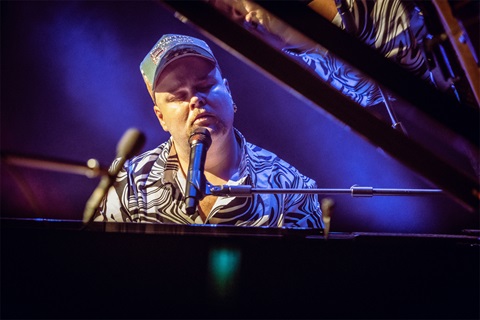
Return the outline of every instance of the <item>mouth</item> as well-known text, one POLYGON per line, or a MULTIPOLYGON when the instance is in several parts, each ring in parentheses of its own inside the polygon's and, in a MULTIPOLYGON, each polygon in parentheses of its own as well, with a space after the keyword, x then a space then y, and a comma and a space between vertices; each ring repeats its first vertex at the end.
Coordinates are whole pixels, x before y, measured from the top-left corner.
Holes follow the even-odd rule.
POLYGON ((203 113, 196 116, 193 122, 194 125, 203 125, 214 122, 215 121, 215 117, 213 115, 205 113, 203 113))

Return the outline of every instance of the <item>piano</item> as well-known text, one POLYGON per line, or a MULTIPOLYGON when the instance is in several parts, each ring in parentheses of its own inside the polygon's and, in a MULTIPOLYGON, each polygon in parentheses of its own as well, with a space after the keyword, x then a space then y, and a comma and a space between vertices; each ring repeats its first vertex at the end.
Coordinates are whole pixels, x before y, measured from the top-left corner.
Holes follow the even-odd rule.
POLYGON ((81 221, 13 219, 1 222, 2 282, 2 318, 204 318, 373 318, 472 319, 479 315, 479 234, 471 231, 460 235, 366 233, 331 233, 327 239, 321 230, 263 228, 112 223, 96 223, 86 226, 81 221))
MULTIPOLYGON (((257 2, 314 41, 322 45, 382 84, 403 102, 398 114, 418 133, 408 136, 391 129, 389 125, 333 90, 264 41, 215 8, 212 1, 159 1, 160 6, 242 60, 254 65, 308 102, 427 180, 431 185, 443 189, 451 199, 470 214, 466 228, 455 228, 458 232, 442 233, 346 231, 299 229, 257 228, 197 225, 190 226, 117 223, 93 223, 86 225, 76 218, 23 217, 21 212, 3 212, 1 222, 1 318, 10 318, 373 318, 477 319, 480 315, 480 234, 478 228, 478 178, 455 161, 460 152, 451 142, 478 150, 478 102, 475 97, 475 75, 457 83, 463 97, 454 103, 451 96, 432 89, 362 45, 354 37, 333 27, 298 3, 257 2), (313 32, 319 28, 328 32, 313 32), (358 53, 353 57, 348 52, 358 53)), ((432 27, 451 32, 452 19, 439 9, 447 1, 430 1, 423 8, 429 17, 436 17, 432 27), (442 17, 450 22, 441 24, 442 17)), ((458 52, 452 52, 450 43, 448 54, 461 65, 466 59, 458 52)), ((439 219, 432 218, 432 223, 440 223, 439 219)), ((435 212, 424 212, 433 217, 435 212)))

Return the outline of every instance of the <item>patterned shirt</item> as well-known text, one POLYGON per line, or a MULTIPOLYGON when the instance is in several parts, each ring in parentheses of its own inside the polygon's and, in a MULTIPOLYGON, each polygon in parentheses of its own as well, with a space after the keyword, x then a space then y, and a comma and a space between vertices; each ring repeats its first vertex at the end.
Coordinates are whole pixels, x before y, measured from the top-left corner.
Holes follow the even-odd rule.
MULTIPOLYGON (((423 80, 430 81, 431 77, 426 60, 419 43, 427 33, 421 12, 414 6, 413 2, 397 0, 346 0, 357 30, 356 36, 364 43, 398 64, 423 80)), ((355 69, 334 56, 321 46, 315 46, 314 48, 304 49, 284 49, 284 52, 298 60, 309 68, 330 85, 364 107, 375 105, 384 101, 377 84, 355 69)), ((346 29, 338 12, 332 23, 340 28, 346 29)))
MULTIPOLYGON (((186 178, 179 166, 178 156, 172 145, 173 140, 171 138, 159 146, 127 161, 119 174, 115 183, 102 203, 99 210, 96 214, 95 221, 139 222, 185 224, 209 224, 247 226, 322 228, 322 222, 320 205, 316 194, 254 194, 250 197, 218 197, 211 211, 207 216, 206 221, 202 221, 199 214, 188 215, 185 208, 184 197, 186 178)), ((241 147, 242 155, 238 172, 228 181, 227 185, 250 185, 255 188, 263 189, 282 188, 307 189, 316 188, 315 181, 303 175, 295 168, 281 159, 273 153, 247 142, 241 133, 235 129, 236 140, 241 147)))

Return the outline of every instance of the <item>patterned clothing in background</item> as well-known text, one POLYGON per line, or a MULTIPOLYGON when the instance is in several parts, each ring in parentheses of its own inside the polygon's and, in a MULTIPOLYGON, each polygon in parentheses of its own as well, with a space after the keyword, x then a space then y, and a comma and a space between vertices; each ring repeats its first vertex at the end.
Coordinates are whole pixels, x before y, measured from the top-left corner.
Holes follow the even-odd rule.
MULTIPOLYGON (((430 73, 425 59, 418 42, 426 35, 426 30, 421 13, 414 7, 412 2, 397 0, 346 0, 357 28, 357 38, 367 45, 377 50, 386 57, 397 63, 413 74, 424 80, 430 81, 430 73)), ((299 51, 285 48, 284 52, 297 58, 333 87, 364 107, 375 105, 384 101, 377 85, 357 70, 349 66, 320 47, 299 51)), ((341 28, 346 29, 338 13, 332 23, 341 28)))
MULTIPOLYGON (((184 199, 186 179, 179 167, 177 155, 171 138, 158 147, 126 162, 117 179, 96 215, 95 221, 139 222, 185 224, 212 224, 246 226, 297 227, 322 228, 321 211, 317 195, 293 194, 255 194, 251 197, 218 197, 205 222, 201 220, 198 212, 191 216, 186 214, 184 199)), ((232 185, 250 185, 255 188, 316 188, 315 181, 301 174, 293 167, 270 152, 247 142, 241 133, 235 129, 235 134, 242 151, 241 163, 238 172, 227 184, 232 185)))

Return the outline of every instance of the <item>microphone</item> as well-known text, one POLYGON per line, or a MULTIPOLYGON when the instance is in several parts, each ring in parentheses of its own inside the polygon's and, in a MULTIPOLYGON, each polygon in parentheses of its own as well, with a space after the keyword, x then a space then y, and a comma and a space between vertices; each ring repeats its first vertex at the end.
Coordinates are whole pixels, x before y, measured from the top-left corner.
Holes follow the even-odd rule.
POLYGON ((135 128, 129 128, 123 135, 117 145, 117 157, 118 161, 115 167, 111 168, 106 175, 103 176, 99 184, 87 201, 83 216, 83 221, 86 225, 92 219, 103 198, 107 193, 109 189, 115 182, 116 178, 126 161, 140 152, 143 147, 146 139, 144 134, 135 128))
POLYGON ((204 166, 207 152, 212 142, 211 136, 207 128, 202 127, 195 130, 189 137, 189 142, 191 150, 190 155, 190 159, 187 177, 185 202, 186 206, 186 213, 190 215, 195 213, 199 200, 203 199, 206 188, 206 179, 204 173, 204 166))

